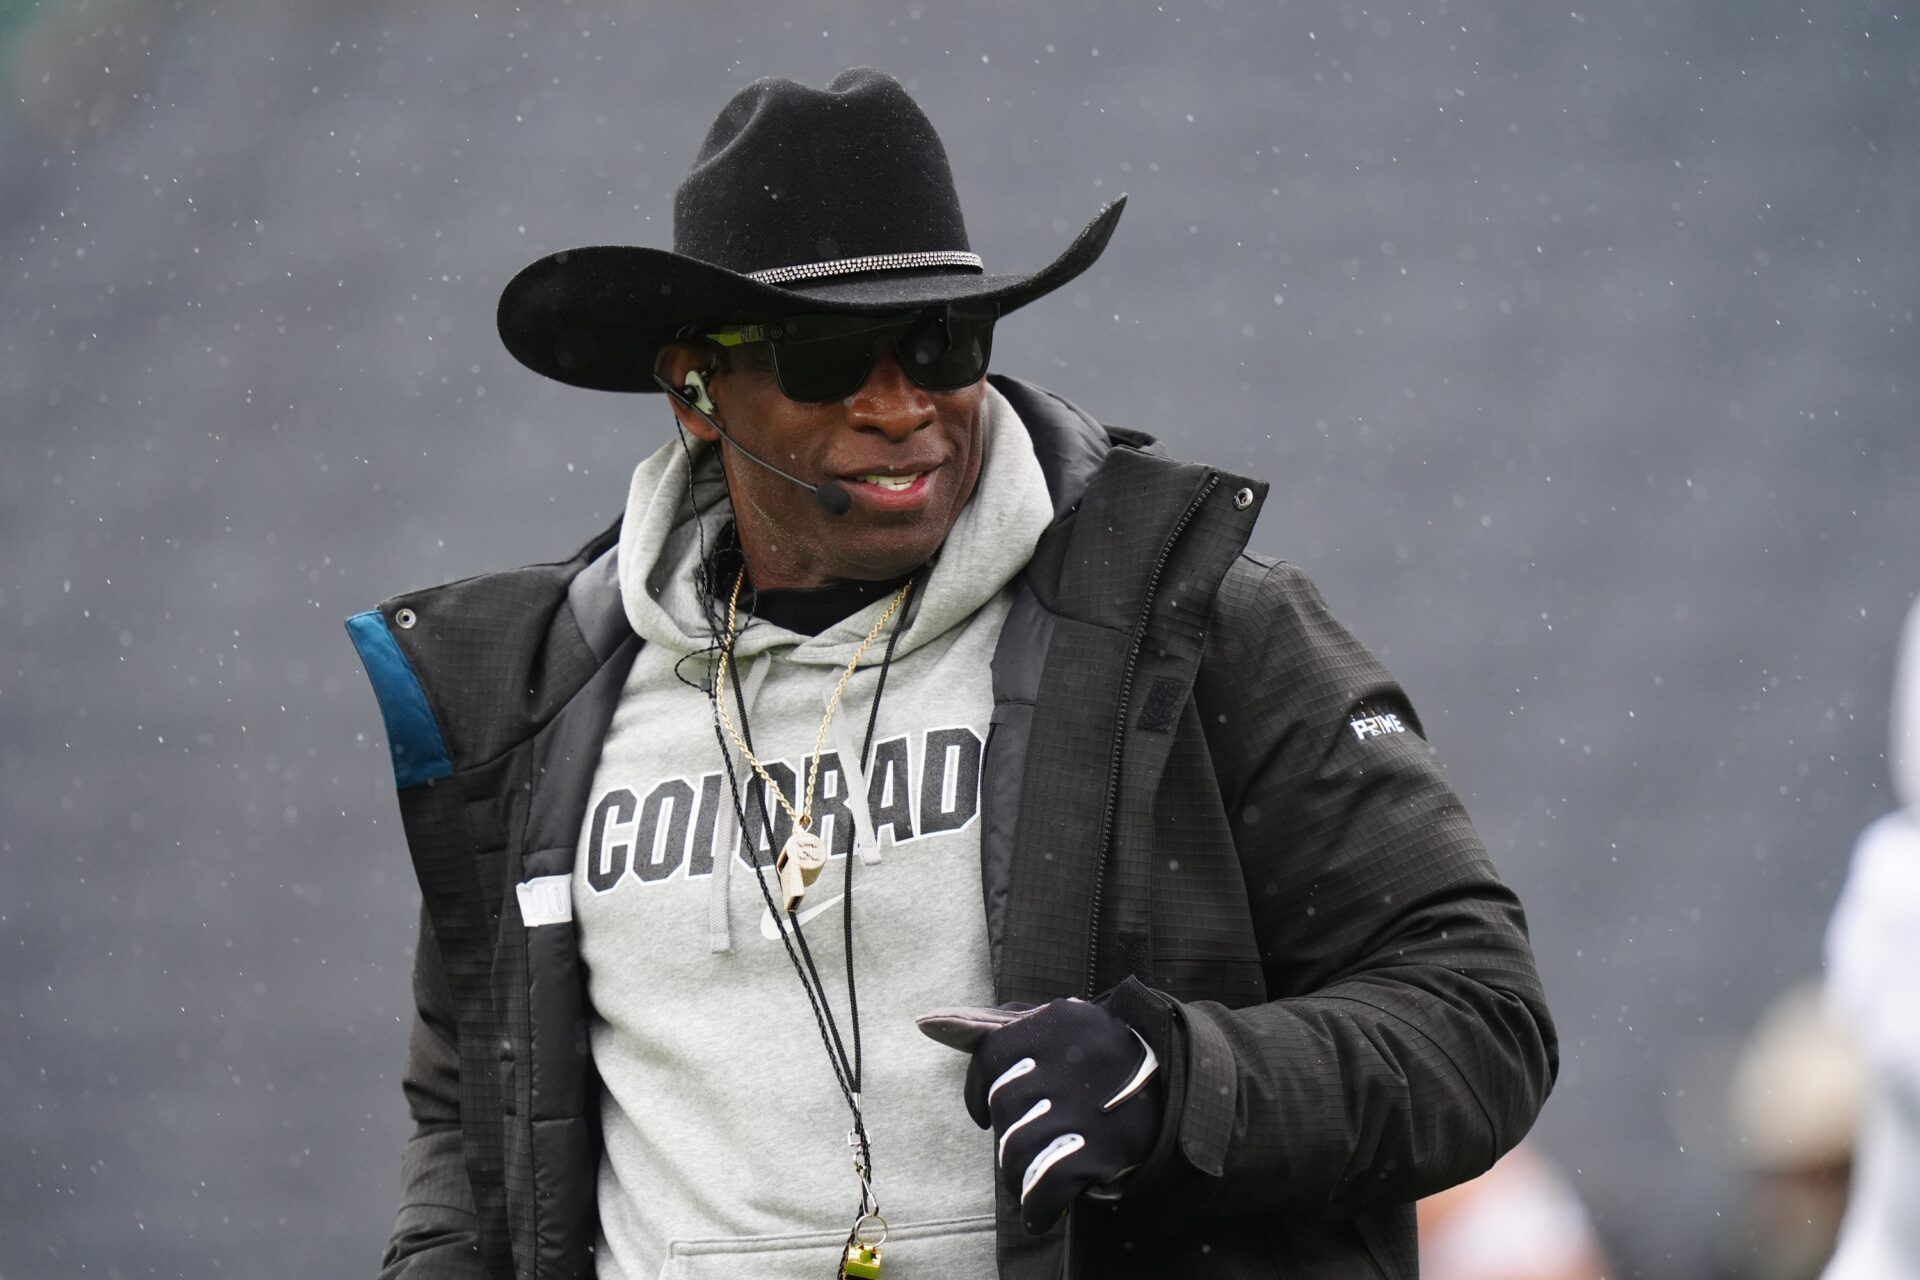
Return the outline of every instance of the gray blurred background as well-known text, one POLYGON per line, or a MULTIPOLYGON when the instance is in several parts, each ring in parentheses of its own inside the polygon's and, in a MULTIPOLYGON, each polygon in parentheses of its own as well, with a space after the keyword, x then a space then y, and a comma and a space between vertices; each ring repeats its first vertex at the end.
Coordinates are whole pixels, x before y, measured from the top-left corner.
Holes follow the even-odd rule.
POLYGON ((1535 1133, 1587 1200, 1624 1275, 1695 1277, 1739 1244, 1738 1145, 1723 1098, 1730 1051, 1777 992, 1813 971, 1852 835, 1889 806, 1883 744, 1896 629, 1920 581, 1914 413, 1920 169, 1920 13, 1889 3, 1621 0, 1597 7, 1374 3, 535 5, 0 0, 0 1276, 367 1275, 390 1223, 405 1117, 399 1089, 415 901, 379 718, 340 619, 402 589, 566 554, 618 515, 632 464, 667 437, 661 404, 548 384, 507 357, 492 326, 499 287, 534 256, 578 243, 669 243, 671 193, 719 105, 765 73, 821 84, 846 65, 877 64, 906 80, 947 140, 975 244, 993 269, 1034 269, 1120 191, 1133 197, 1107 257, 1086 277, 1002 325, 995 365, 1275 486, 1255 543, 1300 564, 1407 684, 1504 873, 1524 895, 1564 1043, 1563 1075, 1535 1133))

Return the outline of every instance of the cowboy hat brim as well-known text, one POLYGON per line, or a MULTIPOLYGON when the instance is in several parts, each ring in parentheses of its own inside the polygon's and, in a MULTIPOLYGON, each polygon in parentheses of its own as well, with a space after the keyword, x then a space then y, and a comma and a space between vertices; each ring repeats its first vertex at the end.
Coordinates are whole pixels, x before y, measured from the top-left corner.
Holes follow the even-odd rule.
POLYGON ((1050 265, 1027 275, 986 274, 953 268, 877 271, 777 286, 671 251, 633 246, 592 246, 557 252, 528 265, 508 283, 500 299, 497 320, 501 338, 514 357, 535 372, 570 385, 614 392, 653 392, 659 389, 652 376, 658 350, 692 321, 757 321, 820 310, 873 314, 953 302, 992 302, 1005 314, 1069 282, 1091 266, 1107 245, 1127 199, 1124 195, 1105 207, 1050 265))

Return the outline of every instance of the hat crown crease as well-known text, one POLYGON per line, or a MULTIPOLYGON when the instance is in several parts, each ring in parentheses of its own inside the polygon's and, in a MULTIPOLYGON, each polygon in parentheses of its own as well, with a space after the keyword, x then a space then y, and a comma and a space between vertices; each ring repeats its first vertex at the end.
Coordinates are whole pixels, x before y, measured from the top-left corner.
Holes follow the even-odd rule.
POLYGON ((931 123, 900 83, 874 69, 858 68, 840 75, 823 91, 772 77, 744 87, 719 112, 673 201, 674 249, 614 244, 589 245, 549 253, 520 270, 505 286, 496 312, 500 337, 515 359, 536 372, 573 386, 613 392, 656 392, 652 371, 660 348, 699 323, 751 322, 811 311, 832 310, 874 315, 948 305, 991 306, 1002 316, 1074 280, 1102 254, 1125 203, 1124 194, 1106 206, 1049 265, 1025 274, 989 274, 971 248, 946 152, 931 123))
POLYGON ((877 71, 858 69, 838 76, 828 90, 816 90, 785 78, 764 78, 745 87, 721 110, 675 199, 674 248, 676 252, 742 274, 812 263, 887 254, 969 251, 970 246, 946 151, 930 121, 897 81, 877 71))

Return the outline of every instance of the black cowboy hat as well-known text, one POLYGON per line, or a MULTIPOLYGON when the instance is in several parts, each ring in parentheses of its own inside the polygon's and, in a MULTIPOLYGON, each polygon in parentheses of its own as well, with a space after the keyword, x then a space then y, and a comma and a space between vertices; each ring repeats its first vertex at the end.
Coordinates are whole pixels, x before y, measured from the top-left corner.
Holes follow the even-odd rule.
POLYGON ((498 328, 510 353, 536 372, 572 385, 608 391, 655 392, 652 370, 657 350, 692 322, 759 321, 812 311, 883 313, 952 302, 989 302, 1006 313, 1072 280, 1100 256, 1123 209, 1125 196, 1106 206, 1053 263, 1029 275, 986 274, 969 245, 945 150, 927 117, 897 81, 874 69, 844 71, 822 92, 779 77, 748 84, 722 109, 674 200, 674 251, 630 246, 583 247, 555 253, 528 265, 506 286, 498 308, 498 328))

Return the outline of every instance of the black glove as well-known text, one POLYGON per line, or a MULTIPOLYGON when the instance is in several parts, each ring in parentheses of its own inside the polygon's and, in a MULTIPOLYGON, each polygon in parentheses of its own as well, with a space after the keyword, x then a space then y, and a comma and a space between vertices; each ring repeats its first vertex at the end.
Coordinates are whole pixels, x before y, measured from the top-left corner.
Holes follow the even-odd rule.
POLYGON ((1115 1180, 1145 1161, 1154 1148, 1164 1110, 1164 1083, 1155 1051, 1123 1020, 1094 1003, 1062 998, 1037 1007, 1003 1006, 1017 1016, 983 1035, 975 1047, 965 1086, 965 1102, 975 1123, 995 1133, 997 1161, 1004 1185, 1020 1200, 1023 1226, 1031 1234, 1044 1233, 1084 1189, 1115 1180))

